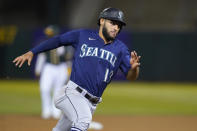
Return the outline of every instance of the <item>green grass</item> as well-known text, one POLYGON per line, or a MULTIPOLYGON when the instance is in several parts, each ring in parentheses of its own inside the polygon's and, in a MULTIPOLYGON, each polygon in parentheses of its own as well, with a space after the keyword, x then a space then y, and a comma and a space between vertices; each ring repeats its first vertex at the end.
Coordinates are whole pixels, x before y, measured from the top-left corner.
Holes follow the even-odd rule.
POLYGON ((24 81, 26 80, 10 81, 6 80, 6 81, 1 80, 0 83, 0 114, 39 114, 41 110, 41 106, 39 90, 39 86, 37 81, 24 81))
POLYGON ((196 115, 197 113, 197 84, 170 83, 112 83, 106 90, 103 96, 103 103, 99 105, 99 110, 97 110, 97 113, 106 114, 120 114, 145 115, 156 115, 154 114, 161 115, 196 115))
MULTIPOLYGON (((197 115, 197 84, 185 83, 156 83, 146 82, 130 83, 112 82, 107 88, 103 95, 103 101, 98 107, 95 114, 124 115, 197 115)), ((20 80, 16 81, 10 80, 11 81, 5 80, 0 80, 0 114, 40 114, 41 108, 39 89, 38 81, 30 81, 20 80)))

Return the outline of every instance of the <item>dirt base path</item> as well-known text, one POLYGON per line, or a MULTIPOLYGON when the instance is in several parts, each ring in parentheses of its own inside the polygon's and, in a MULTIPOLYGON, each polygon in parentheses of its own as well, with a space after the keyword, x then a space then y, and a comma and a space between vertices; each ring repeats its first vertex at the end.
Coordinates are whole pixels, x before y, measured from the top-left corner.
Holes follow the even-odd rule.
MULTIPOLYGON (((94 118, 95 121, 101 122, 104 126, 103 130, 101 131, 197 131, 197 116, 101 116, 96 115, 94 118)), ((57 120, 50 119, 48 120, 44 120, 42 119, 38 116, 32 116, 12 115, 0 115, 0 131, 51 131, 52 129, 56 124, 57 120)), ((92 131, 94 130, 90 130, 88 131, 92 131)))

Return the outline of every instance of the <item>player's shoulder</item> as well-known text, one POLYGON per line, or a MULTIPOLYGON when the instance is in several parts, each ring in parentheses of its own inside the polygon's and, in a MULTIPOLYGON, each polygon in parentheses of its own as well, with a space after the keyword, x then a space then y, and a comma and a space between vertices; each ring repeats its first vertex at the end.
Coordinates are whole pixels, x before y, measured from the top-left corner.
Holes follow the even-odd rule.
POLYGON ((128 48, 126 44, 120 40, 118 39, 116 39, 116 42, 119 48, 124 51, 124 50, 128 50, 128 48))
POLYGON ((82 29, 75 29, 74 31, 82 33, 92 33, 93 31, 94 30, 86 29, 80 28, 82 29))
POLYGON ((70 30, 64 33, 63 35, 67 35, 72 34, 73 36, 73 34, 81 36, 83 34, 87 34, 91 33, 91 31, 87 29, 74 29, 70 30))

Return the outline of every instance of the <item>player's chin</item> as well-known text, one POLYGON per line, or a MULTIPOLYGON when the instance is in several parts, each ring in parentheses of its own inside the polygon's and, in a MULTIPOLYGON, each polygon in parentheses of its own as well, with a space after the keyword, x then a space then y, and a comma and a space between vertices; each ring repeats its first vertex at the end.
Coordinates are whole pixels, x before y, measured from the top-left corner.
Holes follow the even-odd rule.
POLYGON ((114 39, 116 38, 117 34, 111 34, 110 37, 114 39))

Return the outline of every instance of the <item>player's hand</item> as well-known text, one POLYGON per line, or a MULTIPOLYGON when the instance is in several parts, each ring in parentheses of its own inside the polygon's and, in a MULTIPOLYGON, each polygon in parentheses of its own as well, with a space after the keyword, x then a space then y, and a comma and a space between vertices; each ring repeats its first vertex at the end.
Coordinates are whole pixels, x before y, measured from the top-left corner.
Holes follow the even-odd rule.
POLYGON ((29 66, 31 65, 31 62, 33 57, 33 53, 30 51, 20 56, 16 57, 13 61, 14 64, 15 62, 15 66, 18 66, 19 68, 23 65, 25 61, 27 61, 29 66))
POLYGON ((131 54, 130 64, 132 65, 132 69, 135 69, 140 66, 140 60, 141 56, 137 56, 137 55, 136 51, 132 51, 131 54))

